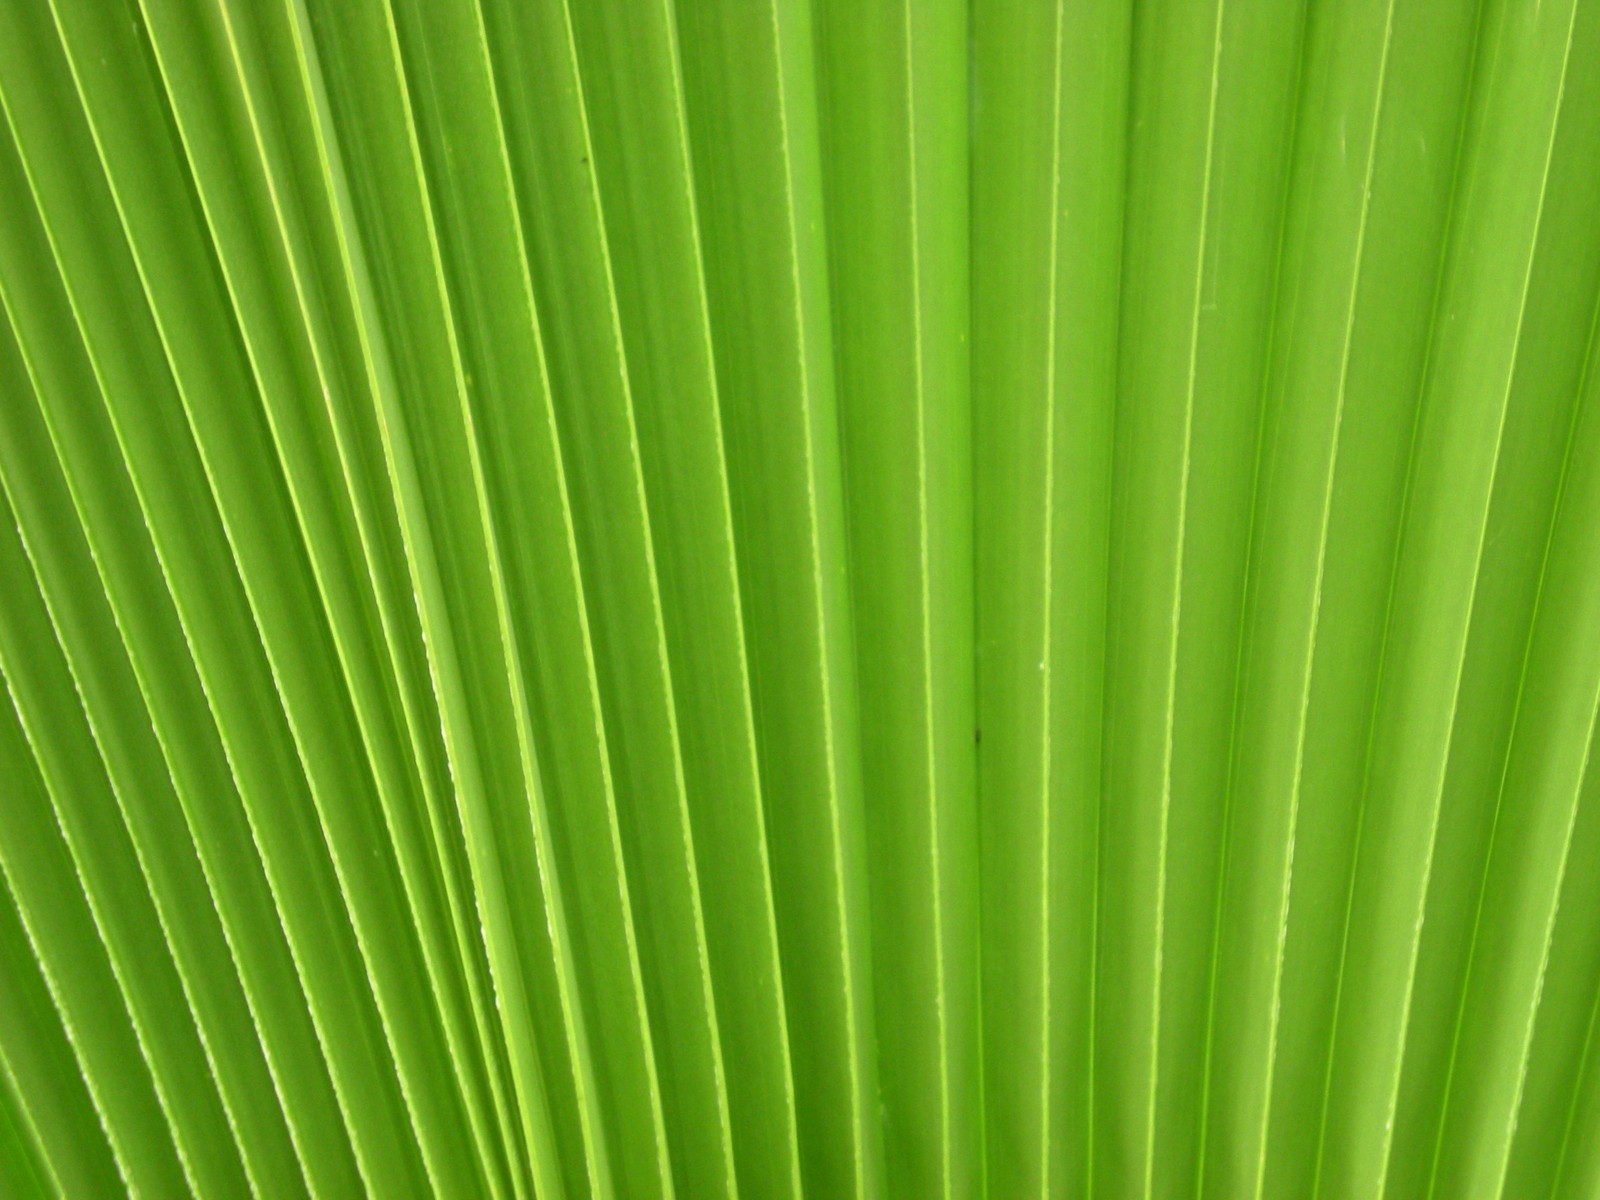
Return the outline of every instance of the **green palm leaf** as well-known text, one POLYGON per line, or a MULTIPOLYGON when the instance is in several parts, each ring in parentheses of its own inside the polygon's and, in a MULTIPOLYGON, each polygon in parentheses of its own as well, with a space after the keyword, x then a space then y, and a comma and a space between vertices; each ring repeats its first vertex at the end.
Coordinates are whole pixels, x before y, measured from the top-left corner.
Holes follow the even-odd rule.
POLYGON ((0 1193, 6 1196, 842 1196, 1569 1197, 1600 1189, 1600 766, 1600 370, 1600 7, 1588 0, 1301 4, 995 0, 20 0, 0 8, 0 1193))

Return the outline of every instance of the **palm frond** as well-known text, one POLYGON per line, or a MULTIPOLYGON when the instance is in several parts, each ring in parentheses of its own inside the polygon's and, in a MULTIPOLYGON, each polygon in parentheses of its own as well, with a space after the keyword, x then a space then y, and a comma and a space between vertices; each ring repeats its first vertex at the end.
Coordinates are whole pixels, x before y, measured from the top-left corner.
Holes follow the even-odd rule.
POLYGON ((1588 0, 1296 4, 993 0, 23 0, 0 8, 0 1192, 7 1196, 846 1196, 1569 1197, 1600 1188, 1600 766, 1600 208, 1600 6, 1588 0))

